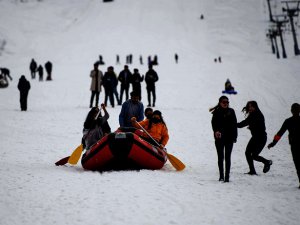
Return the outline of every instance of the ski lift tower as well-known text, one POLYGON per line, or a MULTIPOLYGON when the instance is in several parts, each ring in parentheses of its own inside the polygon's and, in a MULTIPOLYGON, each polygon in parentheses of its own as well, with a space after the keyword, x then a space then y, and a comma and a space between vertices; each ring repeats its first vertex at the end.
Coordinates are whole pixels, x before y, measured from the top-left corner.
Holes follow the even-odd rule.
POLYGON ((285 49, 284 40, 283 42, 282 27, 285 26, 283 25, 289 21, 289 20, 286 19, 286 15, 277 15, 273 16, 273 22, 276 24, 277 28, 278 34, 280 38, 282 49, 282 56, 283 58, 287 58, 286 52, 285 49))
POLYGON ((268 7, 269 11, 269 16, 270 22, 273 22, 273 18, 272 11, 270 3, 270 0, 267 0, 268 7))
POLYGON ((278 49, 277 38, 275 37, 279 36, 279 34, 277 28, 278 27, 270 27, 269 31, 268 29, 267 37, 270 38, 272 50, 273 55, 274 54, 276 54, 276 56, 279 60, 280 57, 279 48, 278 49))
POLYGON ((300 55, 300 52, 297 41, 296 34, 293 17, 297 17, 299 15, 300 7, 300 1, 282 1, 283 4, 286 4, 286 8, 284 7, 282 8, 283 12, 287 12, 287 17, 288 15, 291 25, 291 26, 294 42, 294 49, 295 55, 300 55))

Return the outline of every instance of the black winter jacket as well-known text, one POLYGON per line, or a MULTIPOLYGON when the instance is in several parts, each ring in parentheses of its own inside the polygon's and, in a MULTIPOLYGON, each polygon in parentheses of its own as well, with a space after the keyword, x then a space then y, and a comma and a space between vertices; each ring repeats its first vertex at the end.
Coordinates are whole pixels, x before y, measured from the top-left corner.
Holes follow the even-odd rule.
POLYGON ((285 132, 287 129, 289 132, 289 142, 291 145, 296 144, 300 145, 300 117, 298 116, 293 116, 285 120, 281 128, 278 132, 277 135, 281 137, 285 132))
POLYGON ((251 113, 250 112, 247 118, 241 122, 237 124, 238 128, 242 128, 246 126, 249 126, 250 132, 251 130, 252 137, 257 138, 265 137, 267 135, 266 131, 265 122, 263 114, 259 111, 255 111, 251 113))
POLYGON ((237 136, 238 136, 237 129, 237 121, 236 117, 235 112, 232 108, 222 109, 224 108, 218 107, 213 113, 212 121, 211 122, 214 133, 218 131, 221 132, 221 140, 228 141, 236 142, 237 136))

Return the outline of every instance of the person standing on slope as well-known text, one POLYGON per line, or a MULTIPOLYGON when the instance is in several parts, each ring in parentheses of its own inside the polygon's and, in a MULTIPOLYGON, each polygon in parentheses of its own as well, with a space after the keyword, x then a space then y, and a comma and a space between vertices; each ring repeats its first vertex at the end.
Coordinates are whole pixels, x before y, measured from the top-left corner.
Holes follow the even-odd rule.
POLYGON ((35 79, 36 75, 37 68, 37 64, 35 60, 32 58, 32 59, 29 66, 30 71, 31 75, 31 78, 34 79, 35 79))
POLYGON ((292 103, 291 109, 292 117, 289 118, 285 120, 280 129, 274 137, 273 141, 268 145, 269 149, 275 146, 278 141, 280 140, 284 133, 288 130, 289 134, 288 139, 289 137, 289 143, 291 147, 291 150, 293 159, 297 173, 299 182, 299 190, 300 188, 300 114, 300 106, 298 103, 294 103, 293 105, 292 103))
POLYGON ((141 82, 143 82, 144 78, 144 76, 141 76, 138 69, 136 68, 135 68, 130 81, 132 85, 132 90, 133 92, 138 94, 139 96, 139 100, 143 99, 142 98, 141 89, 141 82))
POLYGON ((129 69, 127 64, 126 66, 125 64, 124 68, 125 69, 121 71, 118 77, 118 79, 120 82, 121 83, 120 88, 120 102, 118 103, 122 104, 123 102, 123 95, 125 91, 126 99, 127 101, 129 98, 129 93, 130 81, 132 74, 129 69))
POLYGON ((21 111, 27 111, 27 104, 28 94, 31 87, 30 84, 30 82, 26 79, 24 75, 22 75, 19 80, 18 85, 18 89, 20 93, 20 103, 21 111))
POLYGON ((216 148, 218 157, 219 177, 219 181, 229 182, 230 173, 231 165, 231 156, 233 145, 236 141, 237 137, 237 121, 236 117, 235 112, 232 108, 229 108, 229 99, 225 96, 221 96, 217 105, 209 110, 213 114, 211 124, 212 122, 212 127, 214 135, 215 143, 216 148), (224 169, 223 162, 225 157, 225 180, 224 177, 224 169))
POLYGON ((97 63, 94 63, 94 69, 90 72, 91 82, 90 91, 91 89, 90 107, 91 109, 93 106, 94 99, 96 96, 96 99, 95 106, 98 107, 99 100, 99 96, 101 91, 101 87, 103 78, 103 72, 98 69, 99 65, 99 62, 95 62, 97 63))
POLYGON ((151 63, 148 67, 150 69, 146 72, 145 77, 146 87, 147 91, 148 101, 148 107, 151 107, 151 93, 152 95, 153 100, 152 103, 152 107, 155 107, 156 95, 155 84, 158 80, 159 79, 157 74, 155 70, 154 71, 153 67, 151 63))

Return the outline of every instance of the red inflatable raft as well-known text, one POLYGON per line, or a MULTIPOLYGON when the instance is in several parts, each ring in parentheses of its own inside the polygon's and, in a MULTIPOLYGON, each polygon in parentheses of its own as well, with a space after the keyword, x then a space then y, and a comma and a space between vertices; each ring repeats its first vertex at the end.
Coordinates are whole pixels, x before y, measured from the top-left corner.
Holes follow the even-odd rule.
POLYGON ((152 145, 137 135, 133 129, 128 129, 134 132, 125 132, 123 128, 123 130, 119 130, 104 137, 95 144, 88 152, 83 155, 81 162, 84 169, 96 171, 116 170, 137 169, 149 169, 154 170, 161 169, 167 161, 167 155, 165 151, 157 147, 152 145))

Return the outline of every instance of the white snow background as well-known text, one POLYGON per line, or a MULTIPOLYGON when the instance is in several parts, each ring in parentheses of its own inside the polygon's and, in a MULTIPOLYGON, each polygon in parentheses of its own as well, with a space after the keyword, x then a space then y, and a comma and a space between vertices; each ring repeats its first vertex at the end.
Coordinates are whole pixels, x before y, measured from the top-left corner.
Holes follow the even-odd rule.
MULTIPOLYGON (((274 148, 269 150, 265 147, 261 155, 274 161, 268 174, 262 173, 263 165, 255 162, 258 176, 244 175, 249 171, 244 152, 251 135, 248 129, 239 129, 239 136, 232 153, 232 169, 229 183, 218 182, 217 158, 211 126, 211 114, 208 109, 216 105, 228 77, 239 94, 229 97, 231 107, 235 110, 239 121, 245 118, 242 109, 248 100, 256 100, 265 117, 269 143, 285 119, 291 116, 290 109, 291 103, 300 102, 300 56, 294 56, 292 33, 284 32, 284 38, 288 59, 277 59, 271 51, 271 46, 266 37, 266 31, 269 27, 267 1, 258 0, 116 0, 108 4, 100 0, 52 0, 34 1, 0 0, 0 67, 10 68, 13 79, 8 88, 0 89, 0 225, 102 224, 117 225, 129 224, 134 225, 191 225, 206 224, 251 225, 255 224, 270 225, 299 225, 300 190, 286 134, 274 148), (157 103, 155 109, 161 110, 169 129, 170 139, 167 150, 186 164, 186 169, 178 173, 169 162, 160 171, 142 170, 98 173, 84 170, 79 163, 75 166, 54 166, 56 161, 71 154, 81 141, 83 123, 89 110, 90 90, 90 79, 89 74, 100 53, 104 57, 105 65, 99 68, 104 72, 111 64, 117 73, 124 67, 126 54, 133 54, 133 63, 129 69, 138 68, 143 75, 147 70, 146 64, 140 66, 138 58, 142 54, 145 64, 147 56, 157 54, 159 63, 155 68, 159 76, 157 87, 157 103), (30 80, 29 63, 33 57, 42 66, 48 60, 53 61, 53 81, 30 80), (23 73, 31 83, 27 112, 20 112, 18 80, 23 73), (116 65, 116 53, 120 55, 122 64, 116 65), (179 56, 179 63, 175 64, 174 57, 175 51, 179 56), (222 56, 222 63, 215 63, 214 58, 222 56), (205 20, 199 20, 202 13, 205 20)), ((120 105, 113 108, 108 105, 109 121, 113 131, 117 128, 120 105)), ((143 104, 148 105, 144 82, 142 88, 143 104)), ((277 10, 281 9, 280 1, 270 1, 277 10)), ((99 96, 103 103, 103 91, 99 96)))

